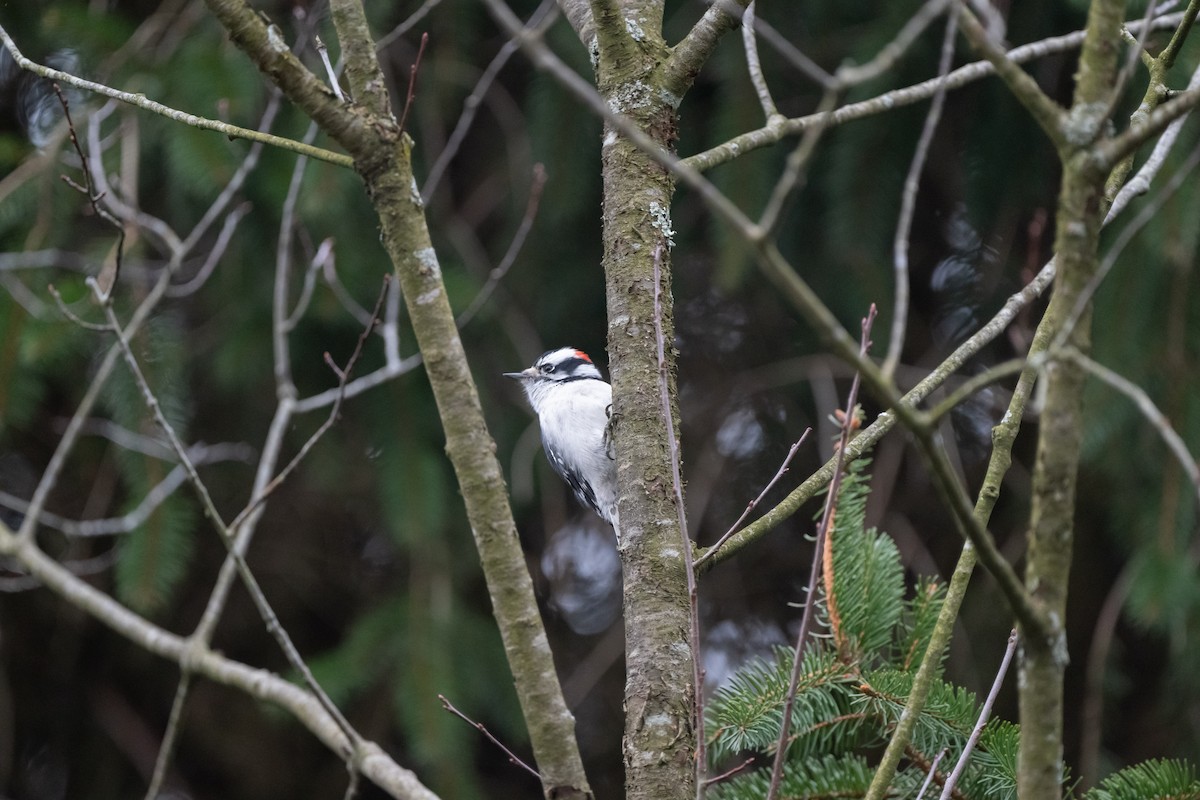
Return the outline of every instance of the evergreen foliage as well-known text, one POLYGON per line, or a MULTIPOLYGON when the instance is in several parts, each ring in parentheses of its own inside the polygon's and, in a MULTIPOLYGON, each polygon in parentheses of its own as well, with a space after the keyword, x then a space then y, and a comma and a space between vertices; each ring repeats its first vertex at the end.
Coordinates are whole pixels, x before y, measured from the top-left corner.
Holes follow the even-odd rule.
MULTIPOLYGON (((888 536, 864 525, 868 486, 865 458, 849 465, 837 503, 819 601, 822 620, 828 631, 806 650, 795 697, 779 797, 856 797, 864 794, 873 774, 873 763, 903 711, 945 594, 945 586, 925 576, 907 593, 898 551, 888 536)), ((715 787, 711 795, 719 800, 748 800, 767 797, 773 756, 778 746, 794 650, 780 647, 771 659, 744 664, 715 695, 706 712, 714 771, 731 766, 740 758, 755 754, 755 768, 736 774, 715 787)), ((940 752, 934 784, 940 786, 955 765, 980 715, 980 701, 966 688, 934 679, 902 765, 891 786, 895 797, 915 797, 940 752)), ((1019 726, 994 718, 984 727, 956 790, 966 797, 1016 800, 1019 726)), ((1083 796, 1088 800, 1131 800, 1155 797, 1200 797, 1200 787, 1191 768, 1178 761, 1151 761, 1120 771, 1083 796)))

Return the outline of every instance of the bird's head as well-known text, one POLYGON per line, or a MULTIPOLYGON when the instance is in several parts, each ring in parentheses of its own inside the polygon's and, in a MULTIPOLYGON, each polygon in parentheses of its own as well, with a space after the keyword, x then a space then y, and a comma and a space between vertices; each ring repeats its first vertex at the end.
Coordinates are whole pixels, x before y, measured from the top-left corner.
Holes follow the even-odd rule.
POLYGON ((520 382, 528 390, 534 386, 588 379, 602 380, 601 374, 588 355, 582 351, 571 347, 565 347, 543 353, 531 367, 519 372, 504 373, 504 375, 520 382))

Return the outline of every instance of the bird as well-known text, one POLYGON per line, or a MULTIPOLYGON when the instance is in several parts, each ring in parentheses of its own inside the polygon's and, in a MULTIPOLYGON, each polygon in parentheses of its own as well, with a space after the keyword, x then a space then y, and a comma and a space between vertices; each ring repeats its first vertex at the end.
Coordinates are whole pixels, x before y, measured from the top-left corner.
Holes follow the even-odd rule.
POLYGON ((542 353, 533 365, 519 372, 505 372, 504 376, 518 381, 538 418, 544 452, 551 466, 573 491, 577 498, 612 526, 619 543, 620 535, 617 501, 617 472, 615 456, 611 446, 612 389, 585 351, 570 346, 542 353))

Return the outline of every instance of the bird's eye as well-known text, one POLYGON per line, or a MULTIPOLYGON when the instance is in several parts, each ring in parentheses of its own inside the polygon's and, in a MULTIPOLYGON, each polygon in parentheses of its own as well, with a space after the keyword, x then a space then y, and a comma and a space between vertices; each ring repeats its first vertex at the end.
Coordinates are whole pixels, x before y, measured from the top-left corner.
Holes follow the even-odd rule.
POLYGON ((549 363, 540 365, 540 371, 547 374, 553 373, 556 369, 554 365, 549 363))

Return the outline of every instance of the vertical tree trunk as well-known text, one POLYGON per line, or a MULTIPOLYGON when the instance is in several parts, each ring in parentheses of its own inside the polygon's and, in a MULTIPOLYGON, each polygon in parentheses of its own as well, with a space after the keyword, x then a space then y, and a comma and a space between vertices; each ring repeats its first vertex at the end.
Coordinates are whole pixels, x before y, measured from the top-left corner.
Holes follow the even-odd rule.
MULTIPOLYGON (((669 247, 671 243, 670 208, 674 183, 664 169, 606 124, 602 146, 604 199, 603 222, 604 262, 609 325, 608 336, 616 421, 614 437, 619 476, 626 641, 625 739, 626 797, 660 800, 694 795, 693 646, 690 642, 686 563, 672 484, 667 422, 661 402, 655 326, 655 262, 658 258, 669 381, 674 381, 669 247)), ((661 146, 670 150, 676 135, 676 109, 657 75, 668 53, 659 33, 662 7, 622 4, 619 14, 613 6, 593 3, 599 47, 598 88, 612 109, 629 117, 661 146)))
MULTIPOLYGON (((1033 487, 1026 585, 1038 605, 1045 628, 1045 636, 1024 634, 1019 681, 1021 740, 1019 760, 1018 793, 1022 800, 1057 800, 1063 793, 1063 678, 1068 656, 1065 627, 1066 603, 1072 553, 1077 473, 1083 430, 1082 392, 1085 378, 1082 368, 1072 361, 1056 358, 1052 349, 1045 374, 1046 400, 1040 423, 1033 487)), ((1094 165, 1090 151, 1103 132, 1116 74, 1117 52, 1125 3, 1121 0, 1095 0, 1091 6, 1072 107, 1062 125, 1066 144, 1060 153, 1063 164, 1055 245, 1059 271, 1047 316, 1053 320, 1052 330, 1062 332, 1096 268, 1099 233, 1104 211, 1103 193, 1106 174, 1094 165)), ((1087 354, 1090 347, 1090 303, 1065 338, 1065 344, 1087 354)))

